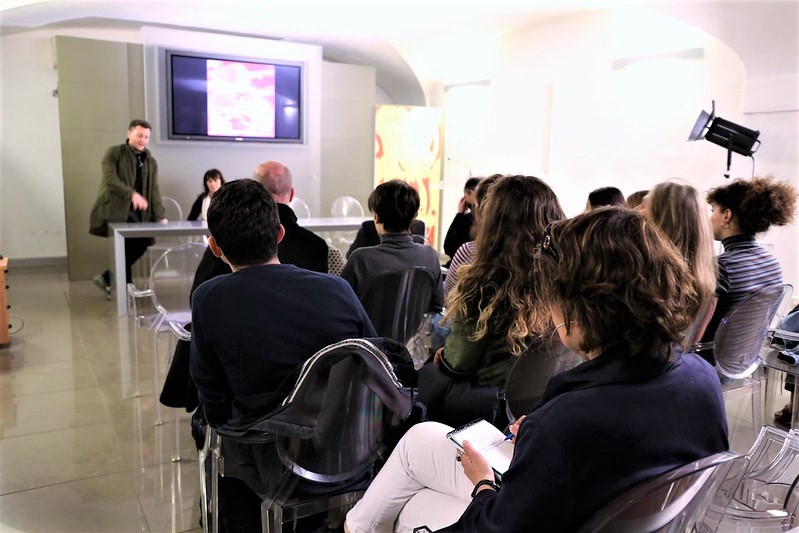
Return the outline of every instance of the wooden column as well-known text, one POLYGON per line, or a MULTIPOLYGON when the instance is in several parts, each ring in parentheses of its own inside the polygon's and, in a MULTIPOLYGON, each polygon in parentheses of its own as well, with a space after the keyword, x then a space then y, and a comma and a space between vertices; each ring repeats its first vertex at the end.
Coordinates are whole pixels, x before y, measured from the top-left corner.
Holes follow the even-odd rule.
POLYGON ((6 279, 8 259, 4 258, 0 260, 0 344, 9 344, 9 339, 8 314, 6 288, 6 279))

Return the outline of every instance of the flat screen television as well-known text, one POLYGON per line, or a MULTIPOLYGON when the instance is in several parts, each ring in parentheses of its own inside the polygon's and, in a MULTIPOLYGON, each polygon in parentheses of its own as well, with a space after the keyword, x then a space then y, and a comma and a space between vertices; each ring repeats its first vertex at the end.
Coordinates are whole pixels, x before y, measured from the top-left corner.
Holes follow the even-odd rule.
POLYGON ((188 52, 165 50, 168 139, 214 141, 303 143, 303 65, 267 60, 226 57, 188 52))

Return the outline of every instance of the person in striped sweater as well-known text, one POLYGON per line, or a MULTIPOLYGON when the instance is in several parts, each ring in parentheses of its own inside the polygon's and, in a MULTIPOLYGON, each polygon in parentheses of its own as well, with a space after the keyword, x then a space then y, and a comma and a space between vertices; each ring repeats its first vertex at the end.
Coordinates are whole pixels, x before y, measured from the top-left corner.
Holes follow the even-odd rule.
POLYGON ((724 250, 718 258, 718 278, 715 294, 717 305, 703 337, 704 342, 712 340, 719 322, 735 304, 753 292, 762 288, 783 283, 782 271, 778 260, 765 248, 755 241, 755 235, 766 231, 772 226, 783 226, 793 221, 796 206, 797 192, 789 183, 778 181, 771 177, 758 177, 748 180, 738 179, 727 185, 710 190, 706 198, 712 209, 710 220, 715 240, 721 240, 724 250))

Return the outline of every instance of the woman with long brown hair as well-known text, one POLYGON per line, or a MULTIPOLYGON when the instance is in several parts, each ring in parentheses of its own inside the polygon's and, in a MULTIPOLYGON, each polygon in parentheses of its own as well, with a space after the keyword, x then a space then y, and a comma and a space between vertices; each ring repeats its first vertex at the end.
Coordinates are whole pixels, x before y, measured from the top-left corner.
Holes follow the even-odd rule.
POLYGON ((473 262, 460 268, 458 283, 448 297, 446 320, 453 326, 444 347, 436 356, 437 367, 425 367, 420 371, 419 398, 427 405, 430 419, 457 424, 479 417, 490 418, 481 407, 485 398, 478 387, 502 388, 513 361, 512 356, 520 354, 541 331, 531 327, 538 322, 537 287, 530 260, 547 224, 565 217, 556 196, 548 185, 538 178, 517 175, 501 177, 489 188, 475 240, 475 256, 473 262))
POLYGON ((686 333, 685 345, 690 345, 699 341, 715 305, 713 298, 717 280, 717 269, 713 246, 713 238, 705 206, 697 190, 690 185, 670 181, 657 184, 645 197, 637 209, 658 226, 682 253, 694 278, 694 288, 697 293, 699 306, 697 316, 686 333))

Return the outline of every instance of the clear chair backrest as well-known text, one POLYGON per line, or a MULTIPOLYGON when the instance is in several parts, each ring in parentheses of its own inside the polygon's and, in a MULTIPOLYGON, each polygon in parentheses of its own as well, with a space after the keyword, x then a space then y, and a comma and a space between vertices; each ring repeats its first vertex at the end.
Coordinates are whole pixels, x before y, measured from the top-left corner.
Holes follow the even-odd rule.
POLYGON ((737 379, 747 376, 753 372, 757 366, 760 351, 765 341, 771 321, 787 290, 788 285, 778 285, 758 290, 748 296, 744 300, 737 302, 720 322, 715 333, 713 351, 719 373, 729 378, 737 379))
POLYGON ((580 532, 634 533, 681 532, 691 531, 705 514, 718 490, 727 478, 731 470, 743 470, 740 466, 746 463, 746 458, 732 452, 722 452, 678 468, 639 485, 611 502, 581 527, 580 532))
POLYGON ((437 273, 423 267, 411 267, 406 269, 381 275, 374 279, 365 293, 362 302, 379 336, 387 337, 404 344, 416 333, 426 313, 430 308, 438 277, 437 273))
POLYGON ((178 221, 183 220, 183 213, 182 209, 180 205, 175 199, 166 196, 162 196, 162 203, 164 207, 164 217, 170 221, 178 221))
POLYGON ((749 459, 749 463, 745 477, 760 477, 766 472, 772 470, 776 460, 781 454, 788 438, 788 432, 772 426, 763 426, 760 430, 759 434, 747 454, 749 459))
POLYGON ((796 489, 799 478, 799 462, 797 458, 799 451, 799 434, 793 432, 787 433, 779 429, 767 426, 762 429, 748 455, 750 466, 746 469, 742 480, 731 491, 732 499, 725 502, 714 502, 704 521, 710 530, 716 530, 716 526, 721 525, 719 530, 746 532, 786 531, 794 527, 799 509, 799 494, 796 489))
POLYGON ((360 478, 373 464, 385 447, 386 431, 397 422, 406 418, 410 414, 412 403, 410 394, 405 390, 393 370, 389 358, 367 340, 349 339, 329 346, 318 352, 303 365, 294 388, 282 403, 282 409, 270 416, 266 427, 278 435, 275 442, 278 454, 284 466, 300 477, 320 483, 336 483, 360 478))
POLYGON ((334 217, 364 217, 364 211, 362 206, 356 198, 349 196, 341 196, 334 199, 331 206, 331 215, 334 217))
POLYGON ((299 198, 295 196, 289 203, 289 207, 293 210, 298 219, 306 219, 311 218, 311 214, 310 209, 306 202, 299 198))
POLYGON ((202 257, 206 249, 205 245, 198 243, 184 243, 168 249, 160 256, 152 268, 150 276, 150 288, 153 292, 152 297, 153 306, 161 313, 170 313, 188 311, 190 307, 190 293, 195 273, 202 257))
POLYGON ((508 375, 505 386, 506 412, 511 423, 518 418, 529 413, 540 404, 550 378, 565 371, 575 367, 583 362, 583 358, 578 354, 564 347, 558 339, 553 338, 548 341, 535 344, 522 353, 515 361, 508 375))
POLYGON ((346 359, 332 366, 313 437, 309 439, 278 437, 276 441, 277 450, 283 464, 302 478, 318 482, 333 483, 354 479, 363 474, 374 462, 383 443, 384 425, 386 414, 382 400, 359 378, 359 368, 352 359, 346 359))

